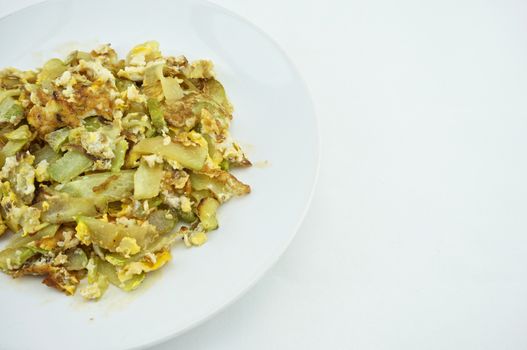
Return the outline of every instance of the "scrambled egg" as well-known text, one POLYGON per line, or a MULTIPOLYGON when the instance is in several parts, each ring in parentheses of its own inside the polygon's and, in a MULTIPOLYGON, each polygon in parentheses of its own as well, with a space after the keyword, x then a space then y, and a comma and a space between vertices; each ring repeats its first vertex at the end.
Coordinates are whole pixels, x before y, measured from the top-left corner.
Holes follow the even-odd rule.
POLYGON ((85 245, 90 245, 91 243, 91 239, 90 232, 86 224, 82 222, 79 222, 75 228, 76 232, 76 238, 80 240, 80 242, 84 244, 85 245))
POLYGON ((189 238, 191 244, 196 246, 200 246, 204 244, 207 240, 207 236, 204 231, 200 231, 192 233, 189 238))
POLYGON ((190 213, 192 211, 191 202, 189 198, 185 196, 182 196, 179 198, 180 202, 180 206, 182 211, 186 213, 190 213))
POLYGON ((90 131, 86 131, 81 134, 81 143, 82 147, 86 150, 88 154, 104 159, 110 159, 115 157, 112 147, 111 141, 105 134, 100 131, 88 132, 90 131))
POLYGON ((126 237, 124 237, 120 242, 116 250, 118 253, 122 253, 124 257, 128 258, 129 257, 137 253, 141 250, 141 247, 139 246, 134 238, 126 237))
POLYGON ((147 100, 145 95, 141 94, 135 85, 132 85, 127 88, 126 95, 128 101, 140 103, 146 103, 147 100))
POLYGON ((40 182, 48 181, 49 180, 49 176, 48 169, 49 165, 48 161, 45 159, 38 163, 36 168, 35 169, 35 176, 37 181, 40 182))
POLYGON ((91 76, 97 81, 103 83, 109 81, 114 84, 115 82, 115 78, 110 70, 103 66, 100 61, 94 60, 96 61, 90 61, 80 60, 78 68, 79 72, 84 70, 90 72, 91 76))
POLYGON ((216 208, 231 197, 248 194, 251 189, 229 173, 230 167, 250 166, 250 162, 228 131, 233 111, 222 84, 215 77, 212 61, 207 60, 189 61, 183 56, 162 56, 157 42, 151 41, 133 47, 124 59, 120 59, 110 45, 103 45, 90 52, 74 51, 63 60, 54 57, 37 70, 21 71, 11 68, 0 71, 0 235, 10 231, 14 238, 0 254, 0 270, 12 276, 39 275, 45 284, 69 295, 79 289, 82 296, 93 301, 102 297, 110 284, 127 291, 137 288, 150 272, 161 268, 171 260, 170 247, 179 240, 189 247, 205 245, 209 233, 217 227, 216 208))

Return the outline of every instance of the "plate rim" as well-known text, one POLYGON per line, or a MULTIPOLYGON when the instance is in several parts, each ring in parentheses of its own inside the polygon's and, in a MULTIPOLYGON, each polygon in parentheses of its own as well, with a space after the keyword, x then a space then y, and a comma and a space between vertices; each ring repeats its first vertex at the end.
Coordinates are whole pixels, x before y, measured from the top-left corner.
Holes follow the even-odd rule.
MULTIPOLYGON (((242 22, 246 25, 253 28, 257 33, 266 38, 273 48, 281 54, 298 80, 300 85, 304 91, 307 102, 307 106, 312 113, 314 129, 314 152, 315 166, 308 197, 303 207, 294 229, 292 233, 285 244, 276 249, 254 274, 249 282, 245 286, 228 298, 219 306, 213 309, 204 316, 198 318, 184 327, 172 330, 167 334, 128 348, 124 348, 124 350, 144 350, 166 342, 182 335, 212 319, 246 295, 276 264, 287 250, 298 233, 302 224, 304 221, 311 206, 312 202, 317 186, 319 178, 321 163, 320 157, 321 151, 321 145, 319 125, 319 120, 312 95, 308 85, 294 62, 284 49, 277 42, 277 41, 257 25, 236 12, 214 2, 209 0, 192 0, 193 3, 200 3, 217 9, 242 22)), ((44 0, 24 7, 0 17, 0 21, 27 11, 52 3, 60 3, 68 0, 44 0)))

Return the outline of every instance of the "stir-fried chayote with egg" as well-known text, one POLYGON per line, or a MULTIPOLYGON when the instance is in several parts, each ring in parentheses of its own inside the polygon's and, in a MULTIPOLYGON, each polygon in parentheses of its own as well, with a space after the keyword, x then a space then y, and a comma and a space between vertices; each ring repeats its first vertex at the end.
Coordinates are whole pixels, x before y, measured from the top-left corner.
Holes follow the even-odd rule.
POLYGON ((127 292, 138 287, 148 273, 165 265, 171 258, 170 248, 177 239, 189 246, 200 246, 207 240, 207 233, 218 227, 216 212, 219 206, 233 197, 250 193, 250 187, 236 179, 228 170, 234 167, 246 167, 252 164, 229 133, 233 110, 222 85, 215 77, 212 62, 207 60, 188 61, 184 56, 162 56, 157 42, 147 42, 133 48, 122 60, 108 44, 89 52, 74 51, 65 60, 50 59, 40 69, 24 71, 8 67, 0 72, 0 234, 13 236, 0 253, 0 269, 14 277, 37 274, 44 277, 43 283, 71 295, 78 289, 86 299, 99 299, 111 283, 127 292))

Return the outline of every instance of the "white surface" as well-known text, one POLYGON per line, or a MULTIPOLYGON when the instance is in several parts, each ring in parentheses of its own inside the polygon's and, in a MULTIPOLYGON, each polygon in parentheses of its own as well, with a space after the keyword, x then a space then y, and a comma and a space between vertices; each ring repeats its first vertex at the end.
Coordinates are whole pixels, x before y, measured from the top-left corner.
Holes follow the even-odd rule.
MULTIPOLYGON (((193 349, 523 349, 527 348, 527 220, 527 164, 527 70, 527 4, 523 1, 388 1, 252 1, 226 0, 217 2, 251 20, 276 39, 296 63, 310 87, 320 119, 322 162, 319 184, 308 218, 283 258, 246 296, 209 322, 154 350, 193 349)), ((0 0, 3 14, 31 2, 0 0)))

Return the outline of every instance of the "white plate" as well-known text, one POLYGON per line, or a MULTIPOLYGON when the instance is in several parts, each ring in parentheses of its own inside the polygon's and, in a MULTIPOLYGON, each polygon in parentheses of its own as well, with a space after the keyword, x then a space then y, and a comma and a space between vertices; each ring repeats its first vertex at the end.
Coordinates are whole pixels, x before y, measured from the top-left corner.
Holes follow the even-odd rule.
POLYGON ((209 236, 209 243, 199 248, 189 249, 179 246, 174 249, 173 260, 168 266, 148 278, 143 288, 128 294, 113 288, 98 302, 86 302, 79 296, 67 297, 41 284, 38 278, 11 279, 2 274, 0 278, 1 328, 0 347, 4 349, 55 349, 64 345, 77 349, 124 349, 141 348, 179 334, 205 320, 232 302, 256 282, 285 249, 293 237, 307 209, 315 181, 318 162, 318 145, 315 116, 306 88, 287 57, 265 34, 243 19, 215 5, 198 1, 99 1, 51 1, 28 8, 0 20, 0 32, 4 34, 0 43, 0 67, 34 68, 52 57, 60 57, 74 49, 89 49, 100 43, 111 43, 121 55, 134 45, 149 40, 159 40, 163 54, 185 54, 189 59, 210 58, 215 62, 219 78, 224 84, 235 107, 233 134, 245 147, 256 166, 236 173, 238 177, 252 186, 253 193, 246 197, 233 200, 220 209, 220 229, 209 236))

